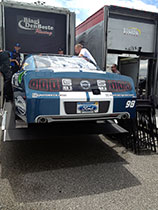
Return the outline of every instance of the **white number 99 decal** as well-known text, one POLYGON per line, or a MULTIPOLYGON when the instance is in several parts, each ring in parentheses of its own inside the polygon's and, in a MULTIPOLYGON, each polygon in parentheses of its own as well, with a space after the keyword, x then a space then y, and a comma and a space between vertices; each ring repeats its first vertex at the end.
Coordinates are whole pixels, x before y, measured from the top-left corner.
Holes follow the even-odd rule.
POLYGON ((133 108, 135 105, 135 100, 130 101, 130 100, 126 102, 126 104, 125 108, 133 108))

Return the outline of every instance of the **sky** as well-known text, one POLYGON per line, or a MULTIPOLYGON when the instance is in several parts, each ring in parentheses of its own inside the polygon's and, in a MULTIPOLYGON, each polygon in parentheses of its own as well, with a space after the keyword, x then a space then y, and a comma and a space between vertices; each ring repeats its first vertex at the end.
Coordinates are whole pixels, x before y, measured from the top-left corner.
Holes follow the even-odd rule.
MULTIPOLYGON (((40 0, 41 2, 45 2, 46 5, 49 5, 59 7, 63 7, 67 8, 72 11, 76 13, 76 25, 80 24, 82 22, 98 10, 105 5, 113 5, 127 7, 135 9, 138 9, 146 11, 158 12, 158 0, 40 0)), ((33 3, 39 0, 20 0, 20 2, 24 2, 33 3)))

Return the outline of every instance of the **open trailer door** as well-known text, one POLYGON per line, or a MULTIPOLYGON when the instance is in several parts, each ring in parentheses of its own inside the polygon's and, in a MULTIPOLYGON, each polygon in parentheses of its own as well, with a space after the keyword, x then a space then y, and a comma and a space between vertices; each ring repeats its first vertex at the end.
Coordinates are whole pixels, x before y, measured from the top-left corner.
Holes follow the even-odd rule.
POLYGON ((138 57, 120 57, 118 58, 119 70, 122 75, 125 75, 131 77, 133 79, 135 86, 136 90, 137 89, 138 83, 139 73, 139 69, 140 61, 138 57))

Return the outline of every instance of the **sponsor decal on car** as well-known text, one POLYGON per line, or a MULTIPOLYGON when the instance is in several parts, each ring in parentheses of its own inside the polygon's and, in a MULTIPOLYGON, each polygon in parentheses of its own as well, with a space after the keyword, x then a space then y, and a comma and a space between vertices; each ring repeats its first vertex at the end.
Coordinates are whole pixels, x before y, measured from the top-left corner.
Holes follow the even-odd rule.
POLYGON ((85 80, 82 80, 80 83, 80 85, 84 90, 88 90, 90 87, 91 86, 89 81, 85 80))
POLYGON ((15 100, 15 105, 18 111, 21 115, 25 115, 26 113, 26 103, 22 96, 18 96, 15 100))
POLYGON ((71 91, 72 89, 72 80, 70 79, 62 79, 62 89, 65 91, 71 91))
POLYGON ((32 98, 45 97, 51 97, 58 96, 58 94, 44 94, 32 93, 32 98))
POLYGON ((97 84, 100 91, 107 91, 106 81, 104 80, 97 80, 97 84))

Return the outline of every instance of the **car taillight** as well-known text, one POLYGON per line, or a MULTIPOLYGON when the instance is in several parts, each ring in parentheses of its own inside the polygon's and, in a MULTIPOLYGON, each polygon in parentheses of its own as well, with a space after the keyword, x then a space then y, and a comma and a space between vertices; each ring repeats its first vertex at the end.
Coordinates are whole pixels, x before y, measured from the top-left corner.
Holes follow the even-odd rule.
POLYGON ((107 90, 113 92, 124 92, 132 90, 132 87, 130 83, 126 81, 122 81, 110 80, 106 80, 106 82, 107 90))
POLYGON ((29 82, 29 88, 34 90, 45 91, 52 92, 56 92, 60 91, 60 84, 59 79, 54 79, 50 78, 52 79, 31 79, 29 82))
POLYGON ((92 79, 86 80, 92 85, 87 90, 83 89, 83 88, 81 85, 81 79, 76 79, 76 78, 72 80, 67 78, 66 79, 58 78, 40 78, 38 79, 31 79, 29 82, 29 88, 33 90, 42 91, 52 92, 67 91, 93 91, 93 90, 98 88, 101 92, 108 92, 106 91, 113 92, 125 92, 130 91, 132 90, 132 86, 130 82, 126 81, 116 80, 100 80, 92 79))

